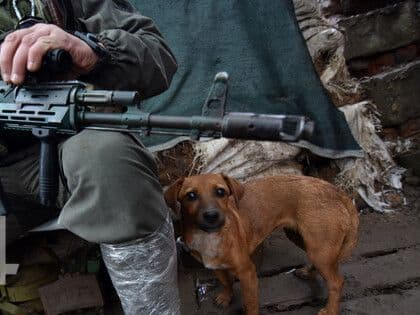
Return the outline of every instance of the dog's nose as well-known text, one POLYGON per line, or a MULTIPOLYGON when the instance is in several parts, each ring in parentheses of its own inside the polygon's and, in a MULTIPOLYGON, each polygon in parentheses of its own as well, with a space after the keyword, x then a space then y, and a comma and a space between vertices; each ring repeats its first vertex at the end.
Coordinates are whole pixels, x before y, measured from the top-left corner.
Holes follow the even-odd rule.
POLYGON ((220 217, 220 215, 218 211, 212 210, 211 211, 207 211, 203 213, 203 218, 206 222, 210 223, 214 223, 218 221, 220 217))

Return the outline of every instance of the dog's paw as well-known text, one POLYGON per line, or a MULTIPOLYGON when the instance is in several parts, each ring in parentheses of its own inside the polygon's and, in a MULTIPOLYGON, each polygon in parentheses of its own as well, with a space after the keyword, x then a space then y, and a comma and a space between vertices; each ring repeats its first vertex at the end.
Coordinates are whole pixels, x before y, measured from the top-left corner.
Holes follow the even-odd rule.
POLYGON ((329 315, 330 314, 326 308, 322 308, 318 313, 317 315, 329 315))
POLYGON ((229 306, 230 302, 231 302, 232 294, 231 294, 227 292, 223 292, 219 294, 218 295, 215 299, 215 302, 217 305, 225 308, 229 306))
POLYGON ((316 271, 312 268, 310 266, 306 266, 295 270, 293 273, 295 276, 301 279, 305 280, 309 280, 314 279, 316 275, 316 271))

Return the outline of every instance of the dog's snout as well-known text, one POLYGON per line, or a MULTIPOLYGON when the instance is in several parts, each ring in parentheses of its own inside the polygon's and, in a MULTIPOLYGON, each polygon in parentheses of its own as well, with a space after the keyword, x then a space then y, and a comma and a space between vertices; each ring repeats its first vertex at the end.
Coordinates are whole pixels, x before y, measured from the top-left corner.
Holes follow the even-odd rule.
POLYGON ((218 221, 220 217, 220 215, 218 211, 216 210, 211 210, 203 213, 203 219, 209 223, 214 223, 218 221))
POLYGON ((211 207, 212 208, 203 209, 201 210, 199 215, 197 218, 197 222, 200 228, 201 229, 207 232, 215 232, 220 230, 224 224, 225 222, 225 217, 223 213, 220 209, 215 208, 211 207))

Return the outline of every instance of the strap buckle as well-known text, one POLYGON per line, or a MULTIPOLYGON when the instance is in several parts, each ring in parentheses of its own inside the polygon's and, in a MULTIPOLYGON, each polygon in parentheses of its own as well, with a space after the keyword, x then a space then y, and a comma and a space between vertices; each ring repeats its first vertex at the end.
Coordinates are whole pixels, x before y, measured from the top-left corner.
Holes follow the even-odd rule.
MULTIPOLYGON (((17 2, 17 0, 13 0, 12 3, 12 7, 13 5, 14 12, 16 16, 19 21, 23 19, 23 16, 21 12, 18 7, 17 2)), ((35 1, 33 0, 28 0, 31 6, 31 16, 35 16, 35 1)))

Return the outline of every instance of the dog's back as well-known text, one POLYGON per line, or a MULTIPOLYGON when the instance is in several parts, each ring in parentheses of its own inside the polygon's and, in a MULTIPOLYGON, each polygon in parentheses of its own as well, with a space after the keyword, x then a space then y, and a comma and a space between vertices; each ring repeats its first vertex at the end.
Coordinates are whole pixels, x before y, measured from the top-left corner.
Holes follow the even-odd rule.
POLYGON ((344 231, 345 238, 341 249, 340 260, 347 257, 357 242, 358 215, 357 210, 352 201, 346 194, 334 186, 325 181, 312 177, 292 175, 285 175, 260 178, 244 184, 244 194, 238 206, 241 215, 247 216, 254 234, 252 244, 253 249, 276 227, 281 226, 310 238, 312 230, 328 230, 328 234, 333 234, 334 230, 344 231), (305 229, 304 234, 301 229, 305 229))

